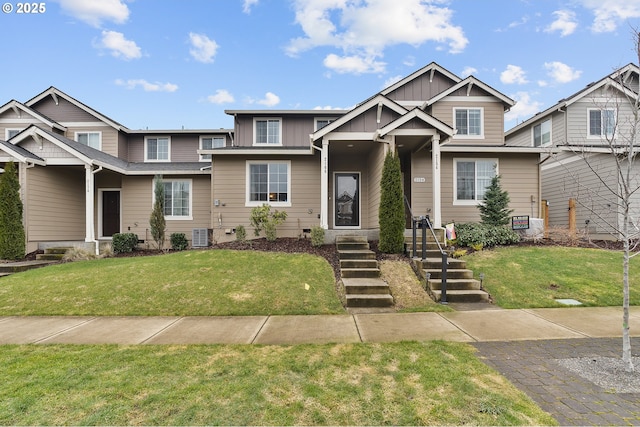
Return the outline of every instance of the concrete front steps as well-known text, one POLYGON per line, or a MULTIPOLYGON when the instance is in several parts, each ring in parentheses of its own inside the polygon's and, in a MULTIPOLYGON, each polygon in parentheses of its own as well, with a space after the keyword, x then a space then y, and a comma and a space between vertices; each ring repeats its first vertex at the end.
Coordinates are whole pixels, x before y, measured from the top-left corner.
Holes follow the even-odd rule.
POLYGON ((31 269, 43 267, 51 264, 54 261, 38 260, 33 261, 24 261, 10 262, 0 263, 0 277, 7 276, 11 274, 26 271, 31 269))
POLYGON ((36 260, 57 261, 61 261, 67 251, 73 248, 67 247, 51 247, 45 249, 43 254, 36 254, 36 260))
POLYGON ((393 300, 387 283, 380 279, 380 272, 377 260, 374 252, 370 250, 370 246, 365 236, 339 236, 335 239, 340 261, 341 276, 346 296, 346 304, 348 308, 360 307, 358 308, 389 307, 393 305, 393 300))
MULTIPOLYGON (((411 258, 414 269, 424 284, 429 274, 426 288, 431 297, 437 302, 442 302, 442 256, 437 244, 429 231, 427 238, 427 244, 425 250, 426 259, 422 260, 422 246, 420 232, 417 241, 417 252, 414 258, 412 249, 413 245, 412 237, 406 237, 405 242, 408 254, 411 258)), ((481 289, 480 282, 473 278, 473 271, 466 268, 466 261, 447 256, 447 278, 446 301, 453 303, 488 302, 489 294, 481 289)), ((440 242, 445 241, 442 237, 443 230, 436 230, 440 242)))

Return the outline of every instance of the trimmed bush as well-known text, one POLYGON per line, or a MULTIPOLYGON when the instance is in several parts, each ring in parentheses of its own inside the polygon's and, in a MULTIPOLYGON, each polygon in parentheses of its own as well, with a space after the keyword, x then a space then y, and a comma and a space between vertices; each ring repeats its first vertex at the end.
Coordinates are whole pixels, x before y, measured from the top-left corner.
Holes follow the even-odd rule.
POLYGON ((404 205, 401 168, 399 157, 390 151, 385 158, 380 185, 381 191, 379 209, 379 219, 380 235, 378 248, 381 252, 388 253, 401 253, 404 248, 404 232, 405 228, 404 205))
POLYGON ((183 233, 172 233, 170 236, 170 241, 172 249, 177 251, 181 251, 187 249, 188 245, 188 241, 186 235, 183 233))
POLYGON ((246 240, 246 228, 242 225, 238 225, 236 228, 236 241, 241 242, 247 241, 246 240))
POLYGON ((315 226, 311 228, 311 242, 312 246, 316 247, 320 247, 324 244, 325 232, 324 228, 323 228, 319 226, 315 226))
POLYGON ((267 241, 275 241, 277 237, 277 226, 285 221, 287 217, 287 212, 275 210, 271 213, 271 208, 269 204, 264 204, 259 207, 254 207, 251 211, 250 220, 251 224, 254 228, 255 235, 259 236, 261 231, 264 229, 267 241))
POLYGON ((514 231, 509 228, 502 226, 493 226, 476 223, 467 223, 465 224, 456 224, 456 245, 463 247, 481 248, 484 247, 492 247, 500 245, 508 245, 520 242, 520 236, 514 231))
POLYGON ((115 233, 112 238, 112 245, 114 253, 127 253, 132 252, 136 249, 138 242, 138 238, 137 234, 133 233, 115 233))

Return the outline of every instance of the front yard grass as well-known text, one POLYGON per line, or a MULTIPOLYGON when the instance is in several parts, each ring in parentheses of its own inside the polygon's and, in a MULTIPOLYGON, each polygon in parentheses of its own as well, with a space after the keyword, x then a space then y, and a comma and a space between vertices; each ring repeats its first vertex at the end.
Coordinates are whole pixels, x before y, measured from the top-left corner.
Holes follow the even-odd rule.
POLYGON ((470 346, 464 344, 437 342, 404 342, 389 344, 345 344, 278 346, 239 345, 235 346, 75 346, 51 345, 0 346, 0 424, 5 425, 550 425, 556 422, 501 376, 478 360, 470 346))
POLYGON ((2 278, 0 285, 0 316, 17 315, 81 315, 114 316, 120 315, 189 316, 306 314, 336 314, 345 312, 335 290, 335 280, 331 266, 321 257, 305 254, 288 254, 271 252, 223 250, 182 251, 165 255, 141 257, 114 258, 58 264, 2 278))
MULTIPOLYGON (((622 252, 617 251, 553 246, 533 246, 529 247, 504 247, 476 252, 464 257, 467 263, 468 268, 473 270, 476 277, 481 273, 485 273, 484 286, 492 296, 496 304, 503 308, 532 308, 564 306, 554 299, 574 299, 579 301, 585 306, 622 306, 622 252)), ((632 258, 630 264, 630 305, 640 305, 640 259, 632 258)))

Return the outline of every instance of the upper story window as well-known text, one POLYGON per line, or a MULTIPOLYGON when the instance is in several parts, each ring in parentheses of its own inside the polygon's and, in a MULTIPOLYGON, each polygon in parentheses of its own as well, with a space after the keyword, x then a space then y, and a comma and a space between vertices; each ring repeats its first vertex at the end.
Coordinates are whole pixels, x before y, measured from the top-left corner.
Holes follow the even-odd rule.
MULTIPOLYGON (((225 147, 225 137, 221 136, 205 136, 200 138, 200 149, 204 149, 206 150, 225 147)), ((200 161, 208 161, 212 158, 211 154, 200 154, 200 161)))
POLYGON ((145 161, 153 162, 157 162, 170 161, 170 137, 145 137, 145 161))
POLYGON ((80 143, 101 151, 101 132, 75 132, 75 140, 80 143))
POLYGON ((5 140, 9 140, 23 130, 21 129, 9 129, 9 128, 5 130, 5 140))
POLYGON ((483 108, 454 108, 454 116, 455 128, 457 131, 456 136, 466 138, 481 138, 484 136, 483 123, 483 108))
POLYGON ((498 171, 498 163, 497 159, 483 159, 479 160, 469 159, 454 159, 454 182, 455 186, 454 193, 454 202, 458 202, 458 204, 472 204, 474 205, 483 200, 486 189, 490 184, 493 177, 497 175, 498 171))
POLYGON ((291 190, 290 161, 251 161, 247 163, 247 171, 246 206, 260 206, 263 204, 269 204, 275 206, 291 206, 291 190))
POLYGON ((277 118, 254 118, 254 145, 282 145, 282 132, 281 119, 277 118))
POLYGON ((588 137, 610 137, 614 135, 615 121, 615 109, 588 109, 588 137))
POLYGON ((551 118, 533 127, 533 147, 539 147, 549 145, 551 142, 551 118))
POLYGON ((316 118, 315 121, 315 131, 319 130, 336 120, 335 118, 316 118))

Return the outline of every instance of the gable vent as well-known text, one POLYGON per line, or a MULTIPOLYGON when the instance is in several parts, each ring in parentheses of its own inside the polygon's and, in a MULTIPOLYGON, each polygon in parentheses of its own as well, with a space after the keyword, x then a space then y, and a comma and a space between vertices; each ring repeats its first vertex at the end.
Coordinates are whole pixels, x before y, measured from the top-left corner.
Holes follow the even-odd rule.
POLYGON ((208 228, 193 228, 192 231, 192 247, 208 247, 208 228))

